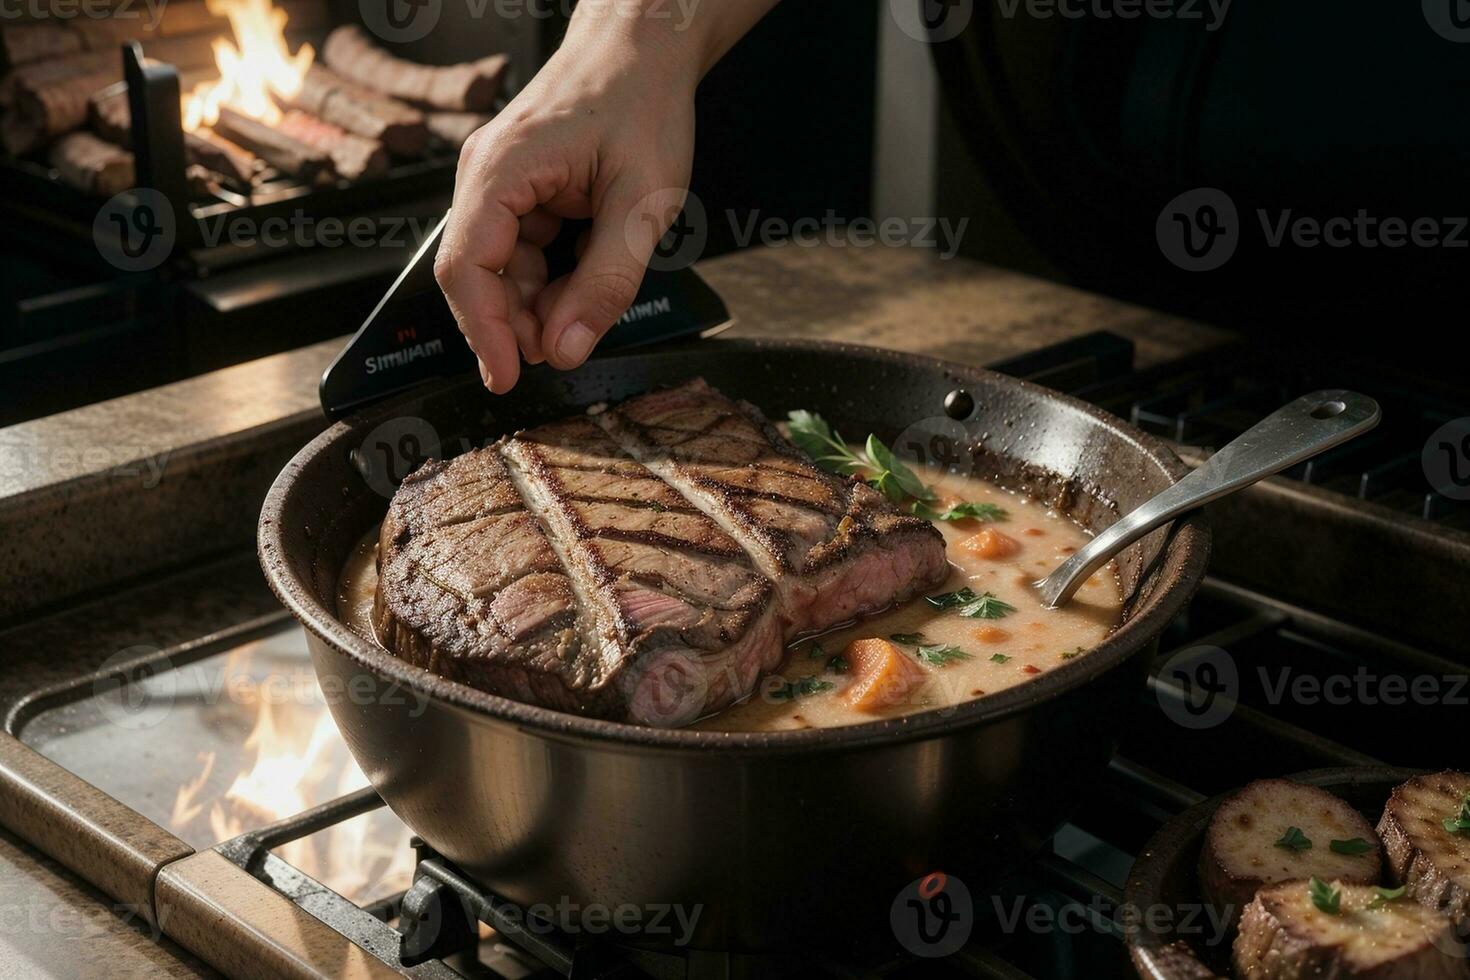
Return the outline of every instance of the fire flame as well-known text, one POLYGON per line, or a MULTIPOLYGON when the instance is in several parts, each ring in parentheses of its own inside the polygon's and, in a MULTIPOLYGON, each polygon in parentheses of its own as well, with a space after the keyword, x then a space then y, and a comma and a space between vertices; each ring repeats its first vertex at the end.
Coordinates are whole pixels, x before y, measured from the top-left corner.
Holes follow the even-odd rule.
POLYGON ((199 83, 184 100, 183 123, 186 130, 192 132, 215 123, 223 105, 269 124, 275 124, 282 115, 275 98, 291 99, 300 91, 306 73, 314 61, 315 53, 310 44, 303 44, 293 56, 287 47, 283 31, 288 19, 285 11, 274 7, 269 0, 206 0, 209 13, 228 18, 235 40, 216 38, 212 46, 220 78, 199 83))
MULTIPOLYGON (((325 704, 275 706, 268 698, 252 696, 249 684, 235 685, 234 680, 249 680, 249 656, 233 656, 224 664, 226 686, 255 708, 253 728, 243 744, 247 762, 222 795, 209 800, 211 780, 218 764, 215 752, 201 753, 199 774, 178 788, 169 823, 176 832, 207 826, 212 837, 219 842, 297 814, 326 799, 342 796, 369 785, 359 768, 352 762, 325 704)), ((411 832, 400 824, 394 830, 371 822, 371 813, 334 825, 322 833, 286 842, 275 853, 299 870, 352 900, 385 895, 406 888, 411 881, 415 857, 410 846, 411 832)))

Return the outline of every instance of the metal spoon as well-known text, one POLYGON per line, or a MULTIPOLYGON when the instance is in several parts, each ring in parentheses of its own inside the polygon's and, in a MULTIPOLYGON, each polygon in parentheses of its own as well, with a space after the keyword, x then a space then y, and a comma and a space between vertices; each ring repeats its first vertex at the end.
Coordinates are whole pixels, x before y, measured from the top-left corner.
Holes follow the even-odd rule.
POLYGON ((1035 585, 1048 609, 1065 604, 1091 574, 1144 535, 1187 512, 1246 487, 1373 429, 1381 419, 1380 407, 1371 397, 1345 390, 1323 390, 1300 398, 1275 412, 1224 447, 1186 477, 1131 511, 1035 585))

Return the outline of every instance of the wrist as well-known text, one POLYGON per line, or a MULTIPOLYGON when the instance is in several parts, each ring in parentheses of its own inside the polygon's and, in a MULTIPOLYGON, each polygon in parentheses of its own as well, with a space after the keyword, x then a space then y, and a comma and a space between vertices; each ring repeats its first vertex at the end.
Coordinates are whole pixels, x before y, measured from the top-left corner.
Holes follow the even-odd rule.
POLYGON ((663 0, 584 0, 576 7, 563 43, 556 54, 584 65, 594 64, 610 72, 636 72, 642 79, 693 91, 713 63, 708 43, 696 26, 678 13, 679 6, 663 0))

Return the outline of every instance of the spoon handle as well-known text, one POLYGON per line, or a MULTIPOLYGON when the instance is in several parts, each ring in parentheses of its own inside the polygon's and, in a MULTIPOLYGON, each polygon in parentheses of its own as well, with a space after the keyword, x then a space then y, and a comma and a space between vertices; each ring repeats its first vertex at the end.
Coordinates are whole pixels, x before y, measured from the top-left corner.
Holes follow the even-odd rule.
POLYGON ((1381 419, 1380 407, 1371 397, 1345 390, 1325 390, 1306 395, 1281 408, 1215 453, 1194 471, 1117 521, 1036 585, 1046 606, 1053 607, 1065 604, 1091 574, 1144 535, 1187 512, 1257 482, 1371 430, 1381 419))

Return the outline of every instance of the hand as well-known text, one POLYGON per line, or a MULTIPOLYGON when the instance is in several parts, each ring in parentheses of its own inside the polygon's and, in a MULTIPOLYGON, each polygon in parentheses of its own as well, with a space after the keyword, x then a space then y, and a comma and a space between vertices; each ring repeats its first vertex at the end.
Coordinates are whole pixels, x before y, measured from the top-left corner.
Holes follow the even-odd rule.
POLYGON ((509 391, 519 378, 521 355, 531 365, 546 360, 559 369, 576 368, 633 302, 654 248, 677 215, 687 189, 693 151, 695 75, 673 78, 667 66, 648 66, 625 47, 604 45, 592 53, 565 45, 499 116, 472 136, 461 153, 451 214, 435 262, 435 273, 461 329, 479 360, 482 380, 494 393, 509 391), (573 273, 548 284, 544 250, 558 234, 563 219, 593 219, 573 273))

